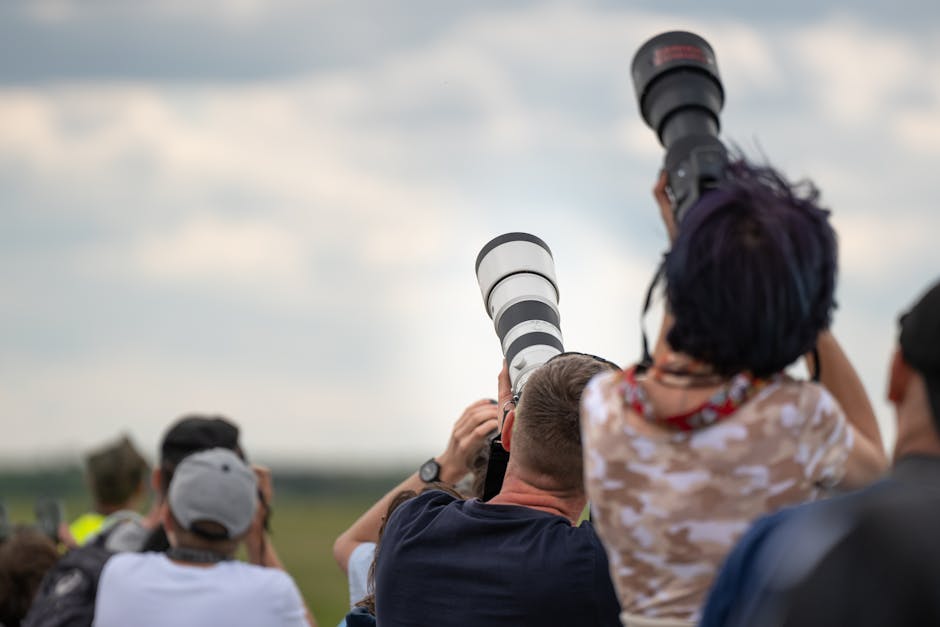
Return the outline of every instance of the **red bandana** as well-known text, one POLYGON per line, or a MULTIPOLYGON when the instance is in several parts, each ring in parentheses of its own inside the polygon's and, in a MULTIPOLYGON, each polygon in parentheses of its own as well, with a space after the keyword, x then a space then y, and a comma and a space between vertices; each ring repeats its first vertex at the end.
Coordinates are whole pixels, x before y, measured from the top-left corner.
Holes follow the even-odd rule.
POLYGON ((645 392, 637 380, 635 367, 624 371, 622 375, 621 391, 625 400, 634 411, 649 421, 664 424, 676 430, 691 431, 712 425, 730 416, 742 405, 770 381, 765 379, 757 379, 746 373, 737 374, 705 402, 689 411, 678 415, 661 417, 654 414, 652 406, 645 392))

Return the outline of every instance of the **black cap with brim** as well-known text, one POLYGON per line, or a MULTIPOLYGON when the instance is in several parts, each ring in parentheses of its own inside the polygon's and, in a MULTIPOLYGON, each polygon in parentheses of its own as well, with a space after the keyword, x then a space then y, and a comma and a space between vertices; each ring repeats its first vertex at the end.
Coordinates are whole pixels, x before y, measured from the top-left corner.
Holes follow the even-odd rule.
POLYGON ((904 361, 924 378, 935 425, 940 433, 940 281, 938 281, 926 293, 900 320, 900 344, 904 361))
POLYGON ((244 457, 243 452, 238 442, 239 434, 239 428, 224 418, 217 416, 188 415, 183 417, 166 432, 161 447, 161 464, 174 466, 187 456, 193 453, 214 448, 224 448, 237 452, 239 456, 244 457))

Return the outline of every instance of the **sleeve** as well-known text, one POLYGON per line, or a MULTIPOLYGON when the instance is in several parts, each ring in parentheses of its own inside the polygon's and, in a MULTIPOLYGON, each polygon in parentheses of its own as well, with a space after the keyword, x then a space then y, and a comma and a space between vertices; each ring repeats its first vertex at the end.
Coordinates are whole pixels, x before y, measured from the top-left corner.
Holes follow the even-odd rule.
POLYGON ((368 574, 374 558, 376 544, 371 542, 365 542, 358 545, 350 555, 348 563, 348 579, 350 602, 350 609, 368 594, 368 574))
POLYGON ((309 627, 306 616, 306 610, 299 590, 296 584, 290 575, 283 571, 277 570, 278 575, 283 575, 281 582, 281 596, 279 624, 285 627, 309 627))
POLYGON ((815 485, 825 488, 833 488, 843 479, 848 458, 853 446, 853 433, 841 407, 828 391, 818 386, 813 386, 818 392, 814 404, 807 408, 808 419, 804 426, 800 444, 800 456, 805 461, 804 468, 806 479, 815 485))

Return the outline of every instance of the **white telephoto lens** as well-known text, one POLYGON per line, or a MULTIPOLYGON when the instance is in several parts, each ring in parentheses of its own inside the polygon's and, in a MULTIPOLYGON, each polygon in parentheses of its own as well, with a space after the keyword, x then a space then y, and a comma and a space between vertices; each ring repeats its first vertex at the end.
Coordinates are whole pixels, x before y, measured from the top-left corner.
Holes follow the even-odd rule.
POLYGON ((532 372, 552 357, 563 352, 563 338, 559 327, 558 292, 555 276, 554 261, 549 248, 541 239, 526 233, 509 233, 493 239, 481 250, 476 262, 477 276, 487 313, 492 320, 508 364, 513 391, 519 393, 532 372))

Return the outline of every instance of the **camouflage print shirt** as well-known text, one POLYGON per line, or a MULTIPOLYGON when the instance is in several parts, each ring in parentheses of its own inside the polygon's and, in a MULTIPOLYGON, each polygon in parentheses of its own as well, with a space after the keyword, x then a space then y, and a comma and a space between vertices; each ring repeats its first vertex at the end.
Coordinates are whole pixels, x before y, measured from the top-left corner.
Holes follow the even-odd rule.
POLYGON ((669 618, 696 621, 703 601, 726 554, 755 518, 784 506, 818 498, 825 489, 841 481, 853 436, 839 404, 822 386, 781 377, 763 388, 726 420, 691 432, 654 427, 625 403, 627 381, 621 373, 596 376, 584 392, 582 404, 582 434, 585 453, 585 478, 596 526, 607 549, 611 574, 624 613, 653 618, 669 618))

